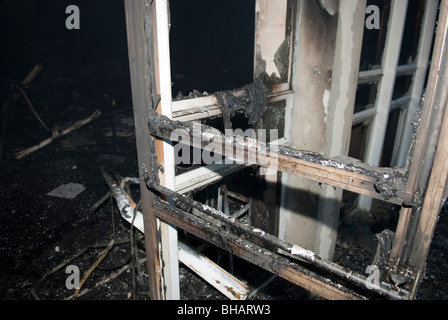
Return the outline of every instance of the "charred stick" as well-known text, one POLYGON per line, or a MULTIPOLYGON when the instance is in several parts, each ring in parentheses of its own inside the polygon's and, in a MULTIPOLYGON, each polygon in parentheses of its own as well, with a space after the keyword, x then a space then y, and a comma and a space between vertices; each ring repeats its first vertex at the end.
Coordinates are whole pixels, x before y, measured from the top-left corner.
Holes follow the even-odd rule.
POLYGON ((12 85, 19 90, 27 103, 31 111, 34 115, 38 121, 47 131, 51 131, 46 125, 40 117, 37 112, 34 108, 32 104, 25 91, 21 87, 17 85, 12 85))
MULTIPOLYGON (((47 277, 53 274, 77 258, 82 255, 87 251, 91 249, 95 249, 108 246, 110 242, 108 243, 103 243, 99 244, 89 245, 81 249, 74 255, 66 259, 50 270, 45 273, 39 280, 31 289, 31 294, 35 300, 40 300, 40 299, 37 293, 38 289, 42 286, 45 281, 47 277)), ((115 244, 121 244, 128 243, 130 239, 125 239, 121 240, 115 241, 115 244)))
POLYGON ((73 297, 76 298, 82 286, 87 279, 94 270, 101 262, 107 255, 114 245, 116 240, 112 239, 108 244, 105 250, 103 250, 96 261, 92 265, 86 273, 81 280, 79 284, 79 288, 76 289, 74 293, 73 297))
POLYGON ((66 128, 61 131, 55 131, 52 136, 42 141, 38 144, 34 146, 18 152, 14 154, 16 159, 20 159, 37 150, 38 150, 51 143, 56 139, 63 136, 68 134, 93 120, 95 118, 101 115, 101 112, 97 109, 92 115, 87 118, 83 120, 78 121, 72 125, 66 128))

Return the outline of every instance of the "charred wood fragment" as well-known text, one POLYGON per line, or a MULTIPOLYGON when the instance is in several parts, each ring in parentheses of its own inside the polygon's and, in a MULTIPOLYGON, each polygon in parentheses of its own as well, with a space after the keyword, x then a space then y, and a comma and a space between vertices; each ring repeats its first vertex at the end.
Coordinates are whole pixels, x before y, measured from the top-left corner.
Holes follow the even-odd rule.
POLYGON ((242 88, 244 93, 243 95, 237 95, 232 91, 215 92, 215 96, 219 104, 219 107, 223 116, 224 126, 225 129, 232 129, 231 117, 233 117, 236 111, 243 110, 248 118, 248 124, 251 125, 255 124, 260 118, 265 108, 269 89, 265 82, 267 75, 263 73, 251 83, 246 85, 242 88))

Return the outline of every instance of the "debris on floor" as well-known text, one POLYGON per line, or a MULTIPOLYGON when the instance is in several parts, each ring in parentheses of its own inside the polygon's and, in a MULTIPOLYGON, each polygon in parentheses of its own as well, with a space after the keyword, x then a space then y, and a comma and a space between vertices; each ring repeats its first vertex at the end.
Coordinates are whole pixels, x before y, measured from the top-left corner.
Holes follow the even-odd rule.
MULTIPOLYGON (((71 133, 19 160, 15 158, 13 150, 19 145, 32 145, 33 139, 40 141, 47 132, 37 130, 38 122, 32 117, 20 117, 21 129, 9 132, 5 141, 4 156, 0 169, 0 181, 8 181, 0 186, 1 219, 0 230, 0 299, 34 299, 32 292, 33 288, 40 299, 92 299, 96 300, 127 299, 149 299, 147 270, 145 260, 146 254, 140 233, 134 232, 135 239, 130 237, 130 225, 120 215, 109 188, 104 181, 100 168, 104 167, 128 177, 138 176, 138 165, 136 155, 135 136, 126 134, 105 135, 104 132, 128 132, 133 119, 132 108, 123 106, 107 113, 104 109, 96 120, 79 128, 76 133, 77 140, 92 141, 73 148, 67 148, 64 141, 74 137, 71 133), (91 269, 112 239, 116 239, 114 244, 85 280, 76 298, 73 290, 66 287, 67 276, 66 267, 73 264, 79 268, 81 277, 91 269), (26 226, 27 232, 21 232, 26 226), (131 245, 131 238, 136 241, 131 245)), ((294 299, 298 300, 319 299, 315 295, 237 257, 230 258, 226 253, 212 246, 202 245, 201 241, 193 236, 180 233, 180 238, 194 248, 201 247, 201 254, 228 271, 232 262, 233 275, 248 288, 247 300, 294 299)), ((370 244, 363 247, 357 242, 361 230, 368 230, 373 235, 386 228, 393 230, 396 216, 381 207, 382 215, 372 215, 367 222, 355 217, 347 224, 342 218, 336 246, 335 262, 362 274, 371 262, 375 252, 369 252, 370 244)), ((417 299, 448 299, 446 288, 448 279, 445 268, 440 267, 448 262, 448 217, 446 206, 440 217, 427 263, 427 271, 417 299)), ((228 300, 225 296, 195 272, 181 263, 180 268, 181 300, 228 300)), ((97 101, 90 101, 84 105, 80 104, 67 109, 61 122, 70 124, 73 118, 84 118, 102 104, 97 101)), ((139 187, 131 189, 138 197, 139 187)))
POLYGON ((61 198, 72 199, 76 198, 79 194, 83 192, 86 188, 84 185, 77 183, 68 183, 59 186, 48 193, 46 194, 49 196, 57 197, 61 198))
POLYGON ((55 126, 52 132, 52 136, 44 140, 33 146, 17 152, 15 154, 16 159, 20 159, 35 151, 40 149, 51 143, 56 139, 66 135, 79 128, 83 126, 91 121, 101 115, 101 113, 98 109, 94 113, 85 119, 78 121, 63 130, 55 126))

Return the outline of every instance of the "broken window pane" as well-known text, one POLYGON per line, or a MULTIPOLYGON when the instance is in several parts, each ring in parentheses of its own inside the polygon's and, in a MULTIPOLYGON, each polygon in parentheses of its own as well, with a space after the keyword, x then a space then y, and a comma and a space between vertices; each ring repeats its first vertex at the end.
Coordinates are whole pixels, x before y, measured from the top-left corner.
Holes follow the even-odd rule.
POLYGON ((364 71, 378 69, 381 67, 382 59, 387 31, 387 27, 389 18, 391 2, 387 0, 367 0, 367 7, 371 5, 378 6, 380 13, 380 25, 379 29, 375 28, 370 29, 364 28, 363 40, 360 63, 360 71, 364 71))
POLYGON ((369 83, 359 84, 357 88, 355 103, 354 113, 366 110, 374 107, 377 94, 378 82, 371 82, 369 83))
POLYGON ((357 124, 352 127, 351 137, 349 151, 349 155, 350 157, 364 161, 364 155, 367 142, 366 140, 369 132, 370 124, 365 122, 357 124))
POLYGON ((393 100, 397 99, 405 95, 409 92, 410 87, 412 83, 413 77, 412 75, 406 75, 404 76, 400 76, 396 78, 394 88, 392 99, 393 100))
POLYGON ((424 14, 425 0, 411 0, 408 2, 408 6, 404 31, 402 41, 400 54, 399 59, 399 65, 411 64, 415 61, 417 54, 420 32, 422 20, 424 14))
POLYGON ((401 109, 396 109, 390 113, 387 125, 387 128, 383 146, 383 154, 381 160, 380 166, 385 167, 389 167, 393 166, 393 155, 395 143, 395 138, 397 134, 402 134, 399 132, 397 132, 401 113, 401 109))

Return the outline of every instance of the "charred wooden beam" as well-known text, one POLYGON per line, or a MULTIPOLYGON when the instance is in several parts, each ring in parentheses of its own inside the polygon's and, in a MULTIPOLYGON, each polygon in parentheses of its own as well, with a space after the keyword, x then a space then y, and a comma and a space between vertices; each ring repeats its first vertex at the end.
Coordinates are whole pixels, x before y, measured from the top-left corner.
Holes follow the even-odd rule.
POLYGON ((182 123, 172 120, 151 111, 148 124, 149 133, 154 136, 202 149, 206 148, 220 154, 227 156, 229 151, 234 158, 246 164, 253 164, 304 177, 322 183, 396 204, 401 205, 405 204, 411 205, 412 195, 405 191, 405 179, 400 171, 390 168, 380 168, 367 165, 358 160, 346 157, 329 158, 313 152, 297 150, 292 148, 275 146, 261 142, 257 139, 235 135, 223 135, 217 129, 196 123, 182 123))
MULTIPOLYGON (((247 298, 248 290, 247 286, 235 277, 183 242, 179 241, 179 261, 181 262, 206 281, 228 298, 232 300, 243 300, 247 298)), ((124 182, 129 181, 135 183, 139 183, 139 179, 133 178, 125 178, 117 177, 117 181, 112 177, 112 173, 102 168, 101 171, 104 179, 111 191, 115 199, 120 212, 121 216, 133 226, 143 233, 145 233, 142 213, 138 210, 138 206, 124 189, 124 182)))
MULTIPOLYGON (((418 141, 424 145, 419 149, 422 165, 418 166, 416 181, 414 186, 423 199, 421 209, 412 211, 413 224, 409 223, 404 230, 408 237, 404 246, 404 257, 410 268, 417 269, 418 273, 412 294, 416 295, 418 286, 424 275, 426 262, 441 209, 446 200, 448 188, 448 66, 448 0, 442 0, 439 9, 439 17, 431 69, 428 82, 428 102, 425 97, 424 114, 422 115, 423 127, 420 127, 419 135, 426 140, 418 141), (424 193, 419 192, 423 189, 424 193)), ((400 255, 395 262, 400 268, 399 261, 400 255)))
POLYGON ((285 279, 308 290, 318 294, 326 299, 343 300, 352 300, 367 299, 362 295, 357 293, 342 285, 315 273, 294 262, 285 257, 267 250, 262 247, 232 233, 171 205, 162 201, 156 201, 153 207, 155 215, 160 219, 168 223, 179 226, 184 230, 202 239, 234 254, 239 257, 256 265, 285 279))
MULTIPOLYGON (((148 156, 155 153, 155 139, 147 136, 144 120, 147 116, 148 111, 156 108, 155 96, 157 98, 156 84, 154 83, 155 65, 153 50, 153 39, 155 38, 153 30, 150 26, 155 17, 154 8, 149 0, 136 1, 132 0, 124 1, 126 18, 130 75, 135 123, 137 155, 139 163, 145 163, 153 178, 158 178, 157 158, 148 156)), ((141 209, 144 216, 146 253, 148 258, 147 262, 149 291, 152 299, 164 299, 165 295, 162 271, 163 262, 160 255, 159 232, 157 220, 153 213, 151 207, 155 196, 141 183, 140 187, 141 193, 141 209)))
MULTIPOLYGON (((185 204, 214 218, 223 222, 227 225, 249 236, 255 237, 263 242, 275 247, 288 253, 293 257, 306 262, 322 270, 363 288, 365 288, 368 281, 366 277, 353 271, 336 264, 317 255, 311 251, 294 244, 291 244, 259 229, 249 225, 242 223, 236 219, 227 215, 222 212, 201 203, 190 198, 168 189, 152 181, 150 177, 143 168, 143 178, 148 188, 185 204)), ((409 294, 408 290, 401 289, 399 290, 390 284, 381 282, 369 285, 371 291, 386 297, 396 299, 401 299, 406 298, 409 294)), ((178 225, 183 228, 183 224, 178 225)))
MULTIPOLYGON (((448 64, 447 60, 448 54, 447 48, 448 40, 448 1, 444 0, 440 2, 436 34, 428 79, 421 117, 419 119, 418 131, 415 135, 412 150, 412 155, 407 184, 407 192, 414 195, 413 201, 416 205, 410 208, 402 208, 397 226, 395 238, 391 253, 391 265, 399 269, 409 266, 418 269, 419 277, 424 274, 424 262, 427 256, 427 250, 432 240, 433 232, 442 203, 437 203, 441 199, 433 198, 437 193, 434 189, 436 180, 441 184, 446 175, 446 166, 443 170, 443 157, 436 160, 437 154, 446 149, 446 137, 441 133, 447 124, 443 122, 447 106, 448 64), (421 212, 424 206, 426 213, 421 212), (430 178, 435 179, 431 182, 430 178)), ((413 294, 416 294, 417 288, 416 286, 413 294)), ((438 183, 437 188, 441 187, 438 183)))

